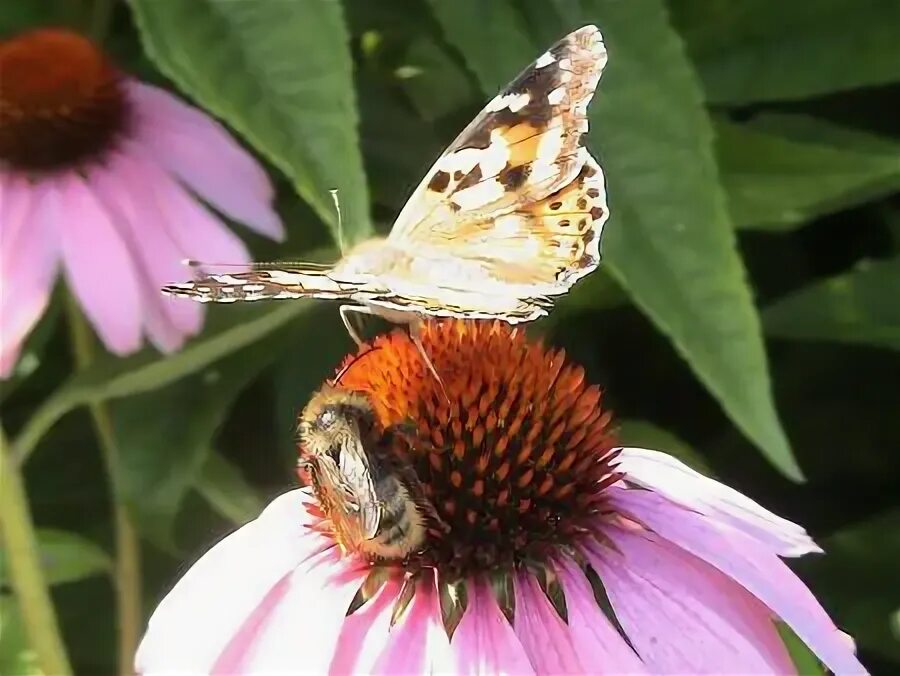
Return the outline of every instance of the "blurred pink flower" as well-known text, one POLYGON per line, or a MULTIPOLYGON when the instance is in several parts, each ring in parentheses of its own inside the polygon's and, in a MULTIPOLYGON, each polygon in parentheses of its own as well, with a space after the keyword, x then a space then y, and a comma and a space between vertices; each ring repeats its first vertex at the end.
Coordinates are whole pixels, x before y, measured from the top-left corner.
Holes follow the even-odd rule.
POLYGON ((348 616, 347 611, 370 568, 340 555, 332 540, 315 528, 318 519, 309 494, 303 488, 278 497, 257 519, 221 541, 189 570, 154 612, 135 661, 140 673, 482 673, 486 674, 663 673, 796 673, 772 620, 784 620, 835 674, 865 674, 848 637, 837 629, 809 591, 779 558, 821 551, 802 528, 775 515, 734 490, 701 475, 664 453, 627 447, 618 456, 616 470, 625 476, 606 490, 613 514, 597 518, 599 537, 585 541, 577 556, 559 550, 552 563, 564 593, 568 619, 564 622, 533 574, 521 568, 514 575, 514 619, 509 623, 485 578, 468 579, 468 605, 450 640, 442 622, 438 582, 432 573, 419 577, 412 601, 393 626, 391 618, 403 581, 391 578, 370 601, 348 616), (596 571, 627 642, 599 607, 583 564, 596 571))
POLYGON ((127 354, 140 348, 145 334, 160 351, 173 351, 202 326, 202 311, 196 304, 176 302, 160 295, 160 285, 185 275, 180 263, 185 257, 239 264, 250 260, 244 245, 197 197, 270 239, 282 239, 283 227, 272 207, 273 189, 263 169, 212 119, 163 90, 122 75, 90 41, 63 29, 40 29, 0 42, 0 357, 0 378, 10 374, 26 337, 45 310, 59 267, 100 338, 114 354, 127 354))

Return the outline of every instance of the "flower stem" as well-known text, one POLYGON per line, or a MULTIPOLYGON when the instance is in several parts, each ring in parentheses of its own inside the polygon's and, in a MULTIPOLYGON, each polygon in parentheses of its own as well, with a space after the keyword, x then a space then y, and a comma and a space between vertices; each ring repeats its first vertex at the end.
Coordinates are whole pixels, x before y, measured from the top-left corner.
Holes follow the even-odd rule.
POLYGON ((44 673, 66 675, 72 672, 41 565, 35 531, 27 499, 23 476, 19 468, 9 455, 5 436, 0 429, 0 509, 0 539, 6 554, 12 586, 15 593, 31 647, 36 652, 39 665, 44 673))
MULTIPOLYGON (((114 518, 115 550, 114 583, 117 604, 118 672, 123 675, 133 674, 133 663, 142 624, 142 590, 140 548, 140 539, 122 495, 120 477, 121 455, 115 436, 111 417, 107 406, 103 402, 90 405, 90 410, 102 453, 111 490, 111 504, 114 518)), ((67 307, 75 360, 78 369, 84 369, 93 362, 96 350, 93 334, 73 299, 69 296, 67 307)))

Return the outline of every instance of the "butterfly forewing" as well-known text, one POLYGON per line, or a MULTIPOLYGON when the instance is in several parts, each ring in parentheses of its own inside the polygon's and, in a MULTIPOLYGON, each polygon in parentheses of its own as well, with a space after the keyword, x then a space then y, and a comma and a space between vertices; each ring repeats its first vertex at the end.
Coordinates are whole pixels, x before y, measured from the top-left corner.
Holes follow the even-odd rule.
POLYGON ((434 164, 398 217, 388 240, 401 246, 413 241, 434 244, 444 241, 453 246, 462 226, 471 221, 492 220, 501 214, 535 203, 567 184, 578 174, 588 155, 580 146, 581 135, 588 130, 587 109, 606 61, 606 52, 599 31, 593 26, 587 26, 567 36, 542 55, 487 104, 434 164))
POLYGON ((523 71, 478 114, 434 164, 399 215, 387 239, 363 243, 331 268, 295 266, 227 275, 209 275, 190 283, 166 287, 169 293, 222 302, 268 298, 340 298, 374 308, 387 316, 403 314, 502 319, 509 322, 527 321, 547 313, 554 297, 567 291, 575 281, 598 266, 601 229, 608 216, 604 178, 600 166, 582 144, 582 136, 588 129, 587 110, 606 62, 606 51, 598 28, 587 25, 563 38, 523 71))

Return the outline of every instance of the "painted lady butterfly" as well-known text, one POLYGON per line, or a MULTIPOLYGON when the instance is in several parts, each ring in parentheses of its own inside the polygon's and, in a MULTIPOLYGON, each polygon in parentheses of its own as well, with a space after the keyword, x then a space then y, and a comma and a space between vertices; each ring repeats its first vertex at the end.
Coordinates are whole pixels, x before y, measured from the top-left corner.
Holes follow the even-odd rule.
POLYGON ((294 264, 259 266, 248 272, 203 275, 192 282, 165 286, 163 292, 206 302, 230 302, 268 299, 323 298, 344 300, 340 313, 352 336, 359 341, 348 320, 347 312, 376 314, 399 323, 414 323, 423 316, 500 319, 510 323, 529 321, 548 313, 553 300, 598 266, 601 231, 608 216, 603 172, 580 139, 588 129, 587 110, 608 57, 599 29, 589 24, 569 34, 537 59, 488 104, 437 160, 401 211, 388 237, 360 243, 333 266, 294 264))

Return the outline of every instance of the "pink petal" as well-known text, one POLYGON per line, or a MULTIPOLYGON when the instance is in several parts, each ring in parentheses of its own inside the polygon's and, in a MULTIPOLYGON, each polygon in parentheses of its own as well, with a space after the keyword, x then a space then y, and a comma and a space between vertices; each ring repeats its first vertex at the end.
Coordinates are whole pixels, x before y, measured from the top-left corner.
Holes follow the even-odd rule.
POLYGON ((519 572, 515 579, 515 606, 514 629, 536 673, 558 674, 593 673, 597 668, 597 664, 584 665, 580 660, 567 627, 549 601, 532 575, 526 572, 519 572))
POLYGON ((685 507, 716 518, 754 537, 782 556, 797 556, 822 551, 813 541, 802 527, 772 513, 739 492, 719 482, 698 473, 670 455, 656 451, 634 448, 624 448, 617 459, 617 469, 626 473, 628 481, 652 490, 685 507))
POLYGON ((132 166, 144 192, 148 207, 161 217, 160 225, 169 235, 179 250, 185 252, 188 258, 206 262, 242 265, 249 263, 250 259, 248 252, 242 241, 220 220, 192 197, 176 182, 150 160, 141 149, 129 143, 127 150, 134 162, 132 166))
POLYGON ((195 563, 156 608, 136 656, 136 670, 142 673, 159 672, 208 673, 233 638, 237 636, 260 605, 266 605, 269 593, 303 561, 321 547, 322 537, 307 528, 311 520, 304 506, 306 496, 304 490, 294 490, 275 499, 258 518, 224 538, 195 563))
POLYGON ((609 489, 610 503, 621 513, 628 514, 663 537, 710 564, 735 580, 766 605, 792 628, 829 668, 837 674, 857 674, 866 673, 837 628, 807 588, 779 558, 757 540, 727 524, 680 507, 653 493, 641 490, 627 490, 613 487, 609 489))
POLYGON ((141 292, 136 271, 136 262, 106 210, 79 176, 70 175, 60 180, 60 190, 62 215, 59 226, 66 276, 86 315, 107 347, 116 354, 126 354, 138 350, 142 341, 142 311, 141 292))
POLYGON ((580 568, 568 559, 559 562, 557 570, 564 589, 568 616, 568 625, 574 648, 582 664, 592 666, 596 674, 640 674, 647 673, 647 669, 632 649, 625 641, 598 606, 589 582, 580 568))
POLYGON ((396 580, 388 580, 379 592, 362 607, 345 619, 337 642, 342 648, 334 653, 328 672, 335 675, 355 673, 368 674, 372 672, 390 633, 390 623, 394 604, 401 587, 400 582, 396 580))
POLYGON ((2 200, 0 204, 0 222, 4 223, 0 242, 0 379, 12 374, 23 343, 35 324, 43 314, 49 301, 56 272, 59 250, 55 226, 62 214, 58 192, 52 184, 34 187, 11 177, 4 181, 2 200))
POLYGON ((603 532, 614 543, 611 548, 590 547, 587 555, 600 576, 618 620, 651 672, 680 674, 763 673, 793 673, 794 669, 773 624, 768 610, 735 583, 714 569, 650 533, 631 533, 609 526, 603 532))
POLYGON ((457 659, 457 671, 466 674, 534 674, 534 669, 512 627, 504 616, 487 584, 479 580, 470 580, 468 584, 468 606, 451 640, 451 646, 457 659))
POLYGON ((128 156, 118 155, 110 158, 106 165, 92 171, 89 178, 96 192, 115 219, 129 246, 136 255, 142 286, 148 334, 158 348, 163 351, 172 351, 181 347, 186 336, 195 335, 202 327, 203 309, 200 304, 180 302, 162 295, 159 289, 165 284, 184 275, 186 271, 183 261, 187 254, 180 250, 164 225, 162 216, 156 211, 154 202, 144 195, 145 186, 141 182, 144 177, 137 162, 128 156))
POLYGON ((214 672, 223 674, 242 673, 271 674, 296 672, 299 668, 308 673, 325 673, 336 651, 347 609, 365 577, 365 571, 359 568, 350 568, 346 559, 342 559, 336 547, 329 550, 318 554, 302 564, 290 575, 287 591, 264 621, 248 651, 236 660, 218 660, 214 672))
POLYGON ((371 673, 388 675, 401 674, 446 673, 452 664, 449 642, 441 618, 434 579, 425 575, 417 586, 415 596, 395 626, 391 629, 382 652, 379 656, 371 673))
POLYGON ((267 628, 267 624, 278 607, 283 603, 291 588, 292 574, 288 573, 273 586, 243 623, 217 659, 211 670, 215 674, 227 674, 247 671, 246 664, 249 656, 267 628))
POLYGON ((162 89, 130 80, 127 86, 142 119, 136 141, 160 164, 173 173, 208 202, 232 218, 273 239, 282 240, 284 236, 283 225, 272 207, 273 189, 264 170, 231 136, 219 123, 162 89))

